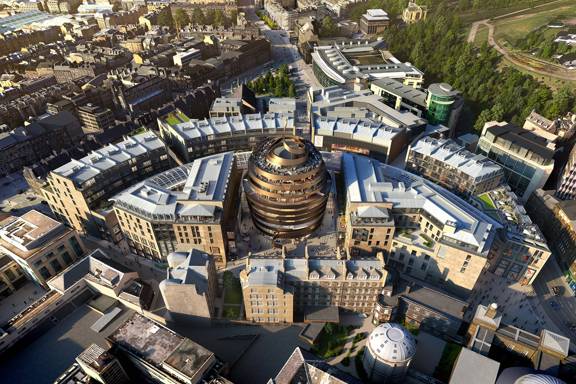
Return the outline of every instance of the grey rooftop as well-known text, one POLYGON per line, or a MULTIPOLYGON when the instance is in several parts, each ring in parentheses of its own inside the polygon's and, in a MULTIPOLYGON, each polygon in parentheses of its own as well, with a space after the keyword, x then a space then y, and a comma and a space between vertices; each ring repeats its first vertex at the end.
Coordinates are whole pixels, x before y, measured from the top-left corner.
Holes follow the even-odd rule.
POLYGON ((420 177, 410 173, 366 157, 344 153, 342 158, 348 201, 359 206, 377 203, 391 203, 393 209, 418 209, 423 210, 445 226, 452 227, 454 231, 444 231, 443 237, 450 238, 453 242, 466 244, 477 250, 481 254, 487 253, 495 234, 495 229, 502 227, 498 222, 445 189, 438 186, 420 177))
POLYGON ((128 137, 123 141, 117 144, 111 144, 93 152, 90 154, 78 160, 72 160, 68 163, 56 169, 52 172, 58 175, 69 179, 79 186, 104 172, 109 171, 120 165, 128 162, 132 159, 157 149, 163 148, 164 144, 156 134, 152 131, 148 131, 134 136, 128 137))
POLYGON ((467 175, 478 182, 494 176, 499 173, 503 172, 502 168, 496 163, 482 155, 472 153, 462 147, 451 140, 441 139, 437 139, 430 137, 425 137, 416 142, 410 147, 410 151, 415 152, 430 157, 443 163, 448 167, 455 169, 467 175))
POLYGON ((215 203, 223 203, 226 196, 234 164, 234 152, 226 152, 197 159, 192 163, 166 171, 133 185, 115 196, 111 199, 115 204, 136 214, 158 220, 174 221, 178 217, 199 217, 214 218, 217 206, 215 203))
POLYGON ((295 123, 293 114, 283 113, 251 114, 213 118, 201 120, 195 119, 190 120, 181 113, 176 114, 170 114, 166 116, 174 116, 176 120, 168 119, 164 117, 159 118, 160 123, 169 127, 171 131, 184 140, 207 140, 217 136, 230 136, 237 135, 262 134, 285 128, 290 128, 294 127, 295 123))

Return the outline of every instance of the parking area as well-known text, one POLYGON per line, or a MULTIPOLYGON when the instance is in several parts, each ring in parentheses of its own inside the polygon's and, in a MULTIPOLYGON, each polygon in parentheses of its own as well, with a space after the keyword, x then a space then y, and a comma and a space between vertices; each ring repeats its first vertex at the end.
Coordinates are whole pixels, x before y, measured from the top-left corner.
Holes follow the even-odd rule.
POLYGON ((4 177, 0 178, 0 210, 5 213, 20 215, 30 210, 35 209, 40 211, 49 213, 50 210, 47 204, 42 204, 42 198, 36 195, 30 188, 23 176, 19 173, 15 173, 4 177))

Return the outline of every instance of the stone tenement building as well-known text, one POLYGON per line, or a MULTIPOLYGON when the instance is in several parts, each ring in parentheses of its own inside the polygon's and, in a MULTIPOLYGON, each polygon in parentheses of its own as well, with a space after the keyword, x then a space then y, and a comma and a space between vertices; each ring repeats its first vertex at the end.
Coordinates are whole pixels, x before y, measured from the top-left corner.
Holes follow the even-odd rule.
POLYGON ((123 189, 144 178, 169 168, 170 162, 164 143, 152 132, 145 132, 128 138, 117 144, 112 144, 102 148, 78 160, 74 159, 62 166, 51 171, 47 178, 47 184, 43 187, 42 192, 53 213, 61 220, 80 232, 87 233, 109 239, 115 242, 119 242, 117 223, 107 199, 123 189))
POLYGON ((121 231, 126 238, 132 252, 143 257, 164 261, 170 253, 176 251, 185 251, 195 247, 213 256, 218 268, 225 267, 228 253, 235 251, 235 231, 237 196, 240 175, 236 171, 235 158, 232 151, 197 159, 193 162, 158 174, 132 186, 113 197, 114 207, 121 231))
POLYGON ((269 258, 250 257, 246 262, 246 267, 241 273, 241 280, 246 318, 251 321, 265 323, 290 323, 297 321, 294 316, 304 316, 311 311, 329 307, 337 307, 368 314, 372 311, 379 295, 386 282, 387 272, 384 268, 384 259, 380 256, 372 259, 352 260, 333 258, 269 258))
POLYGON ((8 132, 0 133, 0 175, 4 175, 21 170, 25 166, 35 163, 48 156, 54 151, 59 151, 70 148, 78 144, 84 135, 82 131, 80 123, 73 115, 68 112, 63 112, 52 116, 48 115, 41 118, 36 121, 8 132))
POLYGON ((457 291, 471 291, 485 265, 500 225, 497 221, 446 190, 418 176, 366 157, 345 153, 341 158, 346 190, 346 245, 353 255, 383 251, 388 264, 407 274, 436 285, 446 286, 457 291))

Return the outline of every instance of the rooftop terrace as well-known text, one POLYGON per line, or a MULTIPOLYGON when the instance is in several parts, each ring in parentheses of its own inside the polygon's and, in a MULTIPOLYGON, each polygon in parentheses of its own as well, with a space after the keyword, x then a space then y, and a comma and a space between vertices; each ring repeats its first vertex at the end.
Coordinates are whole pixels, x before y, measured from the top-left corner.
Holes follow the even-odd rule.
POLYGON ((0 246, 4 246, 15 250, 18 255, 27 256, 29 252, 45 243, 51 239, 64 228, 63 224, 35 210, 32 210, 19 217, 12 216, 0 222, 0 246))

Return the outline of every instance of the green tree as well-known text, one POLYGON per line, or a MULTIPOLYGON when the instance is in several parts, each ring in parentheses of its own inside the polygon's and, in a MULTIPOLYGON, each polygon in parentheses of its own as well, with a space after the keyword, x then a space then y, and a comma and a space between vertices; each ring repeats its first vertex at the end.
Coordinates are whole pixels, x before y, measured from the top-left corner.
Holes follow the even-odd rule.
POLYGON ((194 25, 205 25, 206 23, 205 16, 201 8, 197 7, 193 10, 191 21, 194 25))
POLYGON ((277 80, 274 89, 274 96, 276 97, 280 97, 284 96, 284 89, 281 82, 277 80))
POLYGON ((554 118, 559 116, 569 111, 574 104, 574 100, 575 96, 571 90, 568 86, 564 86, 555 92, 551 101, 547 109, 547 115, 554 118))
POLYGON ((267 72, 266 79, 266 89, 271 92, 272 91, 274 90, 276 82, 271 72, 267 72))
POLYGON ((215 13, 214 9, 208 9, 205 13, 205 24, 208 25, 214 25, 215 17, 215 13))
POLYGON ((339 29, 337 25, 332 18, 332 17, 327 16, 322 19, 319 33, 321 37, 333 37, 338 35, 339 29))
POLYGON ((214 13, 214 20, 213 24, 216 26, 224 26, 225 22, 225 16, 222 10, 220 9, 216 9, 214 13))
POLYGON ((229 15, 226 19, 226 27, 228 27, 235 26, 237 23, 238 10, 232 10, 229 15))
POLYGON ((190 17, 189 17, 187 12, 180 8, 175 11, 175 12, 173 17, 176 28, 179 29, 190 24, 190 17))
POLYGON ((172 28, 174 27, 174 20, 172 15, 171 12, 161 12, 158 16, 158 17, 157 21, 158 25, 167 27, 172 28))

